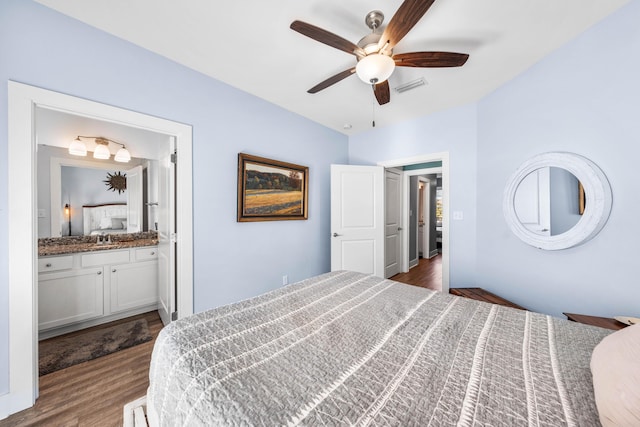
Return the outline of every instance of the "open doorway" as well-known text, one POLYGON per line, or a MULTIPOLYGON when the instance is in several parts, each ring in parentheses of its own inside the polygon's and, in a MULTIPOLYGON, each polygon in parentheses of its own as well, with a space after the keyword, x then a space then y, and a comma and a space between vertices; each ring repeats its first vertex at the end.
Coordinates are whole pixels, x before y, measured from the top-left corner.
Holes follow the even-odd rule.
POLYGON ((115 123, 162 134, 171 139, 183 156, 176 174, 178 185, 175 189, 176 234, 168 237, 173 243, 177 263, 178 317, 188 316, 193 310, 192 231, 192 169, 191 165, 192 133, 190 126, 22 84, 9 81, 9 188, 20 190, 9 192, 9 304, 10 308, 9 355, 9 395, 11 404, 8 412, 13 413, 32 406, 38 394, 38 362, 37 353, 38 331, 38 265, 35 244, 38 234, 37 208, 36 161, 37 123, 35 111, 38 107, 110 123, 115 123), (177 243, 176 235, 181 235, 177 243))
MULTIPOLYGON (((402 230, 399 256, 400 273, 390 277, 394 280, 448 292, 449 286, 449 228, 448 213, 449 185, 448 181, 449 167, 448 153, 436 153, 432 154, 378 163, 388 169, 402 172, 402 187, 400 200, 401 218, 399 226, 402 230)), ((385 239, 385 257, 388 255, 385 239)), ((390 208, 388 204, 391 200, 386 200, 388 212, 390 208)))

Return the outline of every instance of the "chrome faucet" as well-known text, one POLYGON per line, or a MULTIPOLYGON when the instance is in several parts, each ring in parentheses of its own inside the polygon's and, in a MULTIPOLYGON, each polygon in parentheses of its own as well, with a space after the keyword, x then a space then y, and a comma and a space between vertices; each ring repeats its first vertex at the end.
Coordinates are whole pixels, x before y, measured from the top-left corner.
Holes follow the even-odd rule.
POLYGON ((110 234, 107 234, 103 233, 97 236, 96 244, 99 245, 110 244, 112 243, 110 234))

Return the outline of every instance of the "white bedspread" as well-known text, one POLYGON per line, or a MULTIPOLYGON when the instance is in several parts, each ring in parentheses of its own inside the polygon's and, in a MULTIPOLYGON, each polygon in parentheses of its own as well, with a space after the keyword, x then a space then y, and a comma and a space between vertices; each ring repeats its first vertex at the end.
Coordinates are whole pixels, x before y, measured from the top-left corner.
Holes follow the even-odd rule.
POLYGON ((474 301, 357 273, 339 272, 319 276, 275 291, 253 299, 201 313, 176 322, 163 329, 155 345, 151 363, 148 409, 152 422, 160 426, 278 425, 512 426, 599 426, 589 367, 591 350, 609 331, 525 311, 474 301))

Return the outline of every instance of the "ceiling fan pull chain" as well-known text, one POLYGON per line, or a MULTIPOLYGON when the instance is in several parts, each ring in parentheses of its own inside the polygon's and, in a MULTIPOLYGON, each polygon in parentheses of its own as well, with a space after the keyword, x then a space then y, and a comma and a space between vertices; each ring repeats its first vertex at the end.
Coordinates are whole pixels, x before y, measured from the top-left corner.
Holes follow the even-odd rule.
POLYGON ((372 84, 372 88, 374 92, 374 95, 372 101, 372 127, 376 128, 375 127, 376 125, 375 122, 375 106, 376 102, 375 93, 375 84, 372 84))

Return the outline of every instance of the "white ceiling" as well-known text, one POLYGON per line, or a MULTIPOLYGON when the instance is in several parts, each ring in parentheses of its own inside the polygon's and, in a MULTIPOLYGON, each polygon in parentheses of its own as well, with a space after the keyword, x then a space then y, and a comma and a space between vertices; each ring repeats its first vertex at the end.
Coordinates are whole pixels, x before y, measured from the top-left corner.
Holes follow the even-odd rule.
POLYGON ((398 67, 390 79, 391 103, 382 106, 375 104, 371 89, 354 75, 312 96, 305 91, 330 76, 355 65, 355 57, 315 41, 289 29, 292 20, 302 20, 330 31, 355 43, 370 31, 363 22, 367 12, 376 9, 383 11, 387 23, 401 4, 402 0, 308 0, 253 0, 231 1, 191 0, 178 1, 161 0, 36 0, 43 4, 226 83, 343 133, 350 134, 370 129, 374 113, 377 126, 383 126, 478 100, 532 65, 546 55, 630 0, 437 0, 422 19, 394 49, 394 53, 434 50, 468 53, 471 57, 462 68, 428 69, 398 67), (427 81, 427 85, 402 94, 395 93, 394 87, 421 77, 427 81), (343 129, 346 124, 353 126, 350 130, 343 129))

